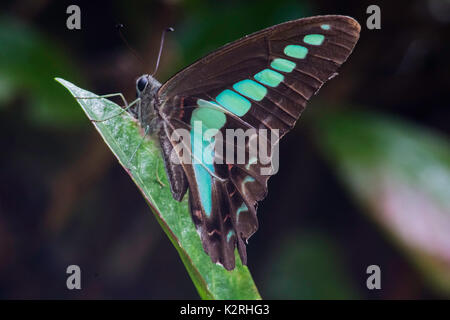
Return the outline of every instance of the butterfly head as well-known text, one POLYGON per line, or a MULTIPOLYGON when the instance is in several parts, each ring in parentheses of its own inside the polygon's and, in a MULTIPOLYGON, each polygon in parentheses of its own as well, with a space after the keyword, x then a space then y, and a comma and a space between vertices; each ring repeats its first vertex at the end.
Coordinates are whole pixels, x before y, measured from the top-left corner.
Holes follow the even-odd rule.
POLYGON ((143 99, 144 99, 144 96, 148 95, 152 96, 156 94, 157 90, 159 89, 161 85, 156 79, 149 75, 145 74, 144 74, 137 79, 136 83, 136 87, 137 97, 143 99))
POLYGON ((157 93, 161 85, 157 80, 150 75, 144 74, 137 79, 136 84, 136 94, 139 99, 139 103, 137 105, 137 109, 134 113, 142 124, 150 127, 150 131, 152 132, 156 130, 154 127, 155 122, 151 120, 156 119, 157 111, 156 101, 157 93))

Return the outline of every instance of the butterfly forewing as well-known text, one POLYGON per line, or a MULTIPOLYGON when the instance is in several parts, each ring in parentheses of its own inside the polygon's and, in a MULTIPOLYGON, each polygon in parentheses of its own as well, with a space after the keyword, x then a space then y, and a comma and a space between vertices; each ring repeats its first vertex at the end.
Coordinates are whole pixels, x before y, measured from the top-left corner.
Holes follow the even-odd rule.
MULTIPOLYGON (((169 128, 168 133, 178 128, 183 128, 194 132, 194 121, 200 121, 205 125, 200 128, 221 130, 221 134, 213 142, 230 143, 226 138, 226 129, 277 129, 280 138, 292 128, 311 97, 324 83, 335 75, 338 68, 349 56, 359 37, 360 26, 353 18, 341 16, 318 16, 283 23, 255 33, 225 46, 201 59, 175 75, 161 87, 158 93, 160 115, 169 128)), ((256 213, 257 203, 267 195, 267 181, 271 174, 261 174, 262 165, 258 159, 252 158, 249 151, 251 138, 247 138, 239 150, 245 153, 245 163, 226 162, 226 154, 214 153, 216 163, 208 164, 201 159, 197 164, 183 163, 182 167, 189 183, 189 196, 191 213, 205 250, 214 262, 222 264, 226 269, 233 269, 235 265, 234 251, 237 246, 242 262, 246 263, 245 242, 258 228, 256 213)), ((191 138, 191 159, 195 158, 199 148, 203 150, 209 146, 204 143, 197 143, 191 138)), ((233 146, 234 153, 238 153, 238 146, 233 146)), ((174 146, 177 141, 170 141, 174 146)))

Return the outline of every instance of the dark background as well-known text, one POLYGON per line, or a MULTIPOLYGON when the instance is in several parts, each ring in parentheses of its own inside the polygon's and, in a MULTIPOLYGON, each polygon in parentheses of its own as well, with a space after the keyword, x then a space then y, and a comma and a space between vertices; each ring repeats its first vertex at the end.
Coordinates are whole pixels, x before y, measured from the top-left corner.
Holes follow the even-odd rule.
POLYGON ((1 42, 0 95, 0 298, 152 298, 167 299, 198 298, 197 293, 177 253, 160 227, 134 184, 115 159, 73 99, 52 77, 59 76, 98 94, 122 92, 130 102, 135 95, 135 80, 140 74, 152 72, 159 47, 161 31, 171 25, 177 31, 168 34, 157 78, 163 82, 178 70, 218 47, 260 29, 292 19, 319 14, 342 14, 354 17, 362 25, 361 38, 349 60, 339 71, 340 75, 328 83, 312 101, 295 130, 284 138, 280 148, 280 171, 269 181, 269 196, 259 205, 260 228, 248 244, 249 267, 263 298, 282 299, 328 298, 399 299, 441 298, 446 297, 426 281, 423 275, 372 221, 366 217, 317 149, 310 128, 311 109, 325 105, 348 105, 358 109, 381 112, 430 128, 448 138, 449 132, 449 64, 450 7, 447 1, 232 1, 52 1, 5 1, 0 6, 1 18, 0 31, 10 42, 1 42), (383 273, 382 290, 369 291, 366 287, 366 267, 372 264, 380 265, 383 273), (82 291, 66 290, 66 266, 77 263, 82 269, 82 291), (66 28, 66 7, 71 4, 79 4, 82 16, 82 29, 71 31, 66 28), (382 30, 368 30, 365 25, 369 4, 379 4, 382 15, 382 30), (136 58, 120 38, 115 27, 119 23, 124 24, 124 35, 143 61, 136 58))

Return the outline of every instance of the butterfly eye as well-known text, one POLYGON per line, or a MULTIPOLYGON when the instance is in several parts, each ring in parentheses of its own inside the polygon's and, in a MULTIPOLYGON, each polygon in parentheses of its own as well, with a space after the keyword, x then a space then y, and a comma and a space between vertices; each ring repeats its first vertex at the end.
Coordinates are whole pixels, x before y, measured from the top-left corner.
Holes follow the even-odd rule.
POLYGON ((145 88, 148 82, 147 76, 141 76, 137 81, 136 86, 139 93, 143 91, 145 88))

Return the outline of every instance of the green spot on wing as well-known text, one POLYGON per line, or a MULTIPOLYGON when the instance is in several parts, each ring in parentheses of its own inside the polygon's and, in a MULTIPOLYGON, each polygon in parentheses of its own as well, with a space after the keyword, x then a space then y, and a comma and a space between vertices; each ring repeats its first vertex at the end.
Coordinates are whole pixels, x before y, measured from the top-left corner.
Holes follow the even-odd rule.
POLYGON ((321 45, 323 42, 325 37, 323 36, 325 35, 317 34, 308 34, 310 35, 306 35, 303 40, 306 43, 312 45, 321 45))
POLYGON ((243 185, 248 182, 254 182, 255 180, 253 177, 249 176, 247 176, 243 181, 242 183, 243 185))
POLYGON ((242 203, 242 204, 238 209, 236 213, 236 218, 238 222, 239 220, 239 216, 242 211, 248 211, 248 207, 244 204, 246 203, 242 203))
POLYGON ((216 131, 223 127, 226 121, 226 116, 220 109, 222 108, 215 103, 200 99, 196 103, 200 106, 194 110, 191 116, 190 122, 191 126, 191 137, 192 159, 195 177, 199 192, 201 203, 208 218, 211 214, 212 206, 212 178, 210 172, 216 171, 213 164, 214 158, 214 144, 205 135, 206 130, 212 130, 214 135, 216 131))
POLYGON ((284 48, 284 53, 288 56, 299 59, 304 59, 306 56, 308 52, 308 50, 306 47, 298 45, 289 45, 284 48))
MULTIPOLYGON (((191 136, 192 159, 195 178, 198 188, 201 203, 208 218, 211 214, 212 206, 212 178, 208 170, 214 173, 214 168, 212 160, 214 159, 214 154, 211 150, 210 145, 203 137, 203 129, 197 130, 191 129, 191 136)), ((193 116, 191 119, 191 125, 194 126, 193 116)))
POLYGON ((292 72, 296 65, 295 63, 289 60, 280 58, 277 58, 272 61, 271 66, 274 69, 285 72, 292 72))
POLYGON ((251 106, 250 101, 240 95, 232 90, 227 89, 223 91, 216 97, 216 101, 225 108, 231 112, 241 117, 247 113, 251 106))
POLYGON ((275 87, 279 85, 284 79, 283 75, 277 72, 270 69, 265 69, 255 75, 254 78, 258 81, 262 83, 271 87, 275 87))
POLYGON ((200 106, 194 110, 191 117, 191 125, 193 125, 194 121, 201 121, 203 126, 209 129, 219 129, 223 127, 226 121, 226 117, 224 113, 220 110, 220 106, 212 102, 207 101, 200 99, 196 103, 200 106), (218 109, 214 109, 215 106, 218 109))
POLYGON ((267 93, 267 88, 266 88, 260 84, 252 80, 247 79, 239 82, 233 85, 233 89, 234 89, 241 94, 246 96, 254 100, 259 101, 260 101, 264 98, 267 93))

